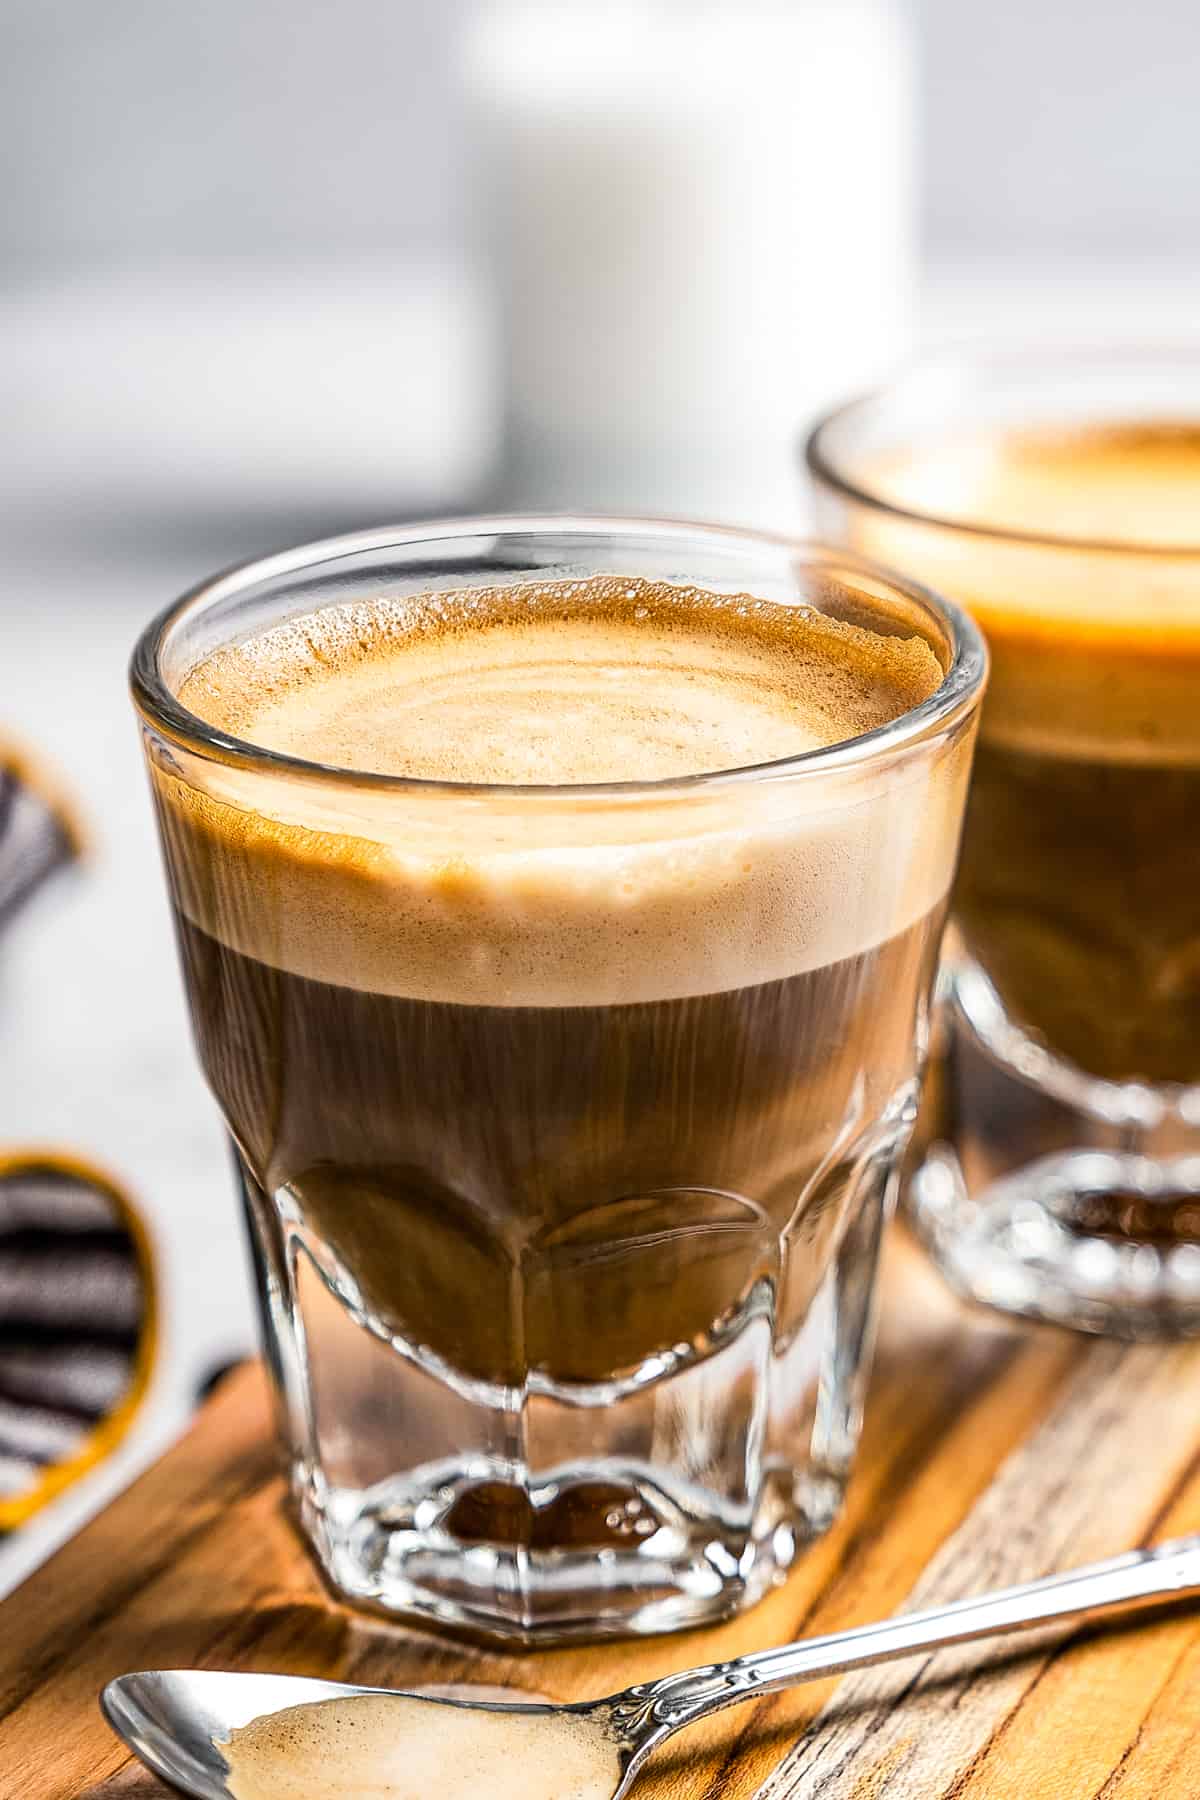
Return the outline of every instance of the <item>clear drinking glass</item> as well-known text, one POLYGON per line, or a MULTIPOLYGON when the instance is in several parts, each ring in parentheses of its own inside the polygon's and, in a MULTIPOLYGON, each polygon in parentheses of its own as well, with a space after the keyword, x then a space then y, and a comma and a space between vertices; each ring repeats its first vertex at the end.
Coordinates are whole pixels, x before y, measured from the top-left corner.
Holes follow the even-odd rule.
POLYGON ((234 1144, 255 1256, 268 1353, 301 1523, 332 1586, 348 1600, 524 1642, 669 1629, 725 1615, 762 1593, 839 1506, 859 1428, 877 1250, 914 1106, 933 973, 957 844, 986 653, 969 619, 852 558, 750 533, 651 522, 503 518, 361 534, 307 547, 218 577, 166 611, 138 643, 132 668, 197 1042, 234 1144), (719 774, 599 787, 471 786, 353 773, 266 752, 214 730, 180 704, 180 684, 213 650, 329 603, 598 574, 700 585, 925 639, 945 672, 933 697, 887 726, 829 749, 719 774))
POLYGON ((1200 510, 1200 354, 1107 351, 937 358, 822 421, 808 440, 808 463, 825 532, 958 598, 982 623, 992 659, 955 898, 956 949, 945 970, 947 1057, 938 1085, 940 1114, 909 1194, 915 1225, 958 1289, 1007 1309, 1130 1337, 1200 1332, 1200 510), (1014 445, 1022 473, 1014 484, 1003 472, 1014 445))

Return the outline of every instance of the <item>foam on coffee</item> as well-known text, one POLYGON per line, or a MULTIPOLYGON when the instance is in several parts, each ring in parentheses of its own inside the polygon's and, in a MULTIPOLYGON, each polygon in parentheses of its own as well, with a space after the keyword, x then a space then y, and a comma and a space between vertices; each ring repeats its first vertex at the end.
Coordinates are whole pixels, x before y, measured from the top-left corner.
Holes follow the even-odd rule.
POLYGON ((1032 751, 1121 763, 1200 763, 1200 710, 1195 699, 1200 672, 1200 423, 1137 421, 1087 427, 1001 431, 914 445, 879 456, 868 469, 868 486, 880 499, 943 523, 925 524, 895 515, 855 513, 850 525, 855 544, 970 607, 987 633, 994 663, 983 725, 984 738, 1032 751), (974 530, 947 530, 946 522, 974 530))
MULTIPOLYGON (((1197 495, 1200 490, 1200 423, 1151 422, 1023 430, 933 443, 885 460, 882 485, 892 501, 954 521, 1056 539, 1144 548, 1187 550, 1200 547, 1197 495)), ((1047 604, 1069 611, 1082 596, 1069 592, 1052 595, 1047 604)), ((1149 611, 1171 610, 1169 598, 1148 595, 1149 611)), ((1106 601, 1095 595, 1084 617, 1106 601)))
POLYGON ((744 594, 722 595, 622 578, 462 590, 331 607, 274 628, 209 660, 187 680, 181 698, 204 718, 262 747, 345 769, 438 781, 528 785, 649 781, 754 765, 838 743, 883 725, 928 696, 942 674, 924 640, 875 635, 808 608, 789 608, 744 594))
POLYGON ((397 1695, 377 1694, 297 1706, 263 1717, 234 1732, 224 1753, 231 1771, 227 1786, 235 1800, 478 1800, 610 1800, 621 1780, 620 1754, 601 1714, 582 1719, 551 1713, 470 1710, 397 1695))
POLYGON ((534 1005, 661 998, 733 988, 839 960, 892 936, 936 905, 949 884, 955 834, 945 823, 964 769, 954 764, 931 798, 922 780, 868 769, 802 782, 725 783, 697 793, 547 795, 546 784, 656 781, 779 760, 856 737, 918 705, 938 687, 943 671, 924 639, 872 631, 805 607, 614 577, 383 598, 327 607, 221 652, 195 669, 180 689, 184 704, 214 725, 269 750, 346 769, 429 781, 514 784, 508 793, 364 785, 351 797, 314 777, 207 770, 205 795, 163 770, 156 779, 166 832, 186 834, 176 865, 195 872, 176 899, 197 925, 261 960, 340 985, 431 999, 534 1005))

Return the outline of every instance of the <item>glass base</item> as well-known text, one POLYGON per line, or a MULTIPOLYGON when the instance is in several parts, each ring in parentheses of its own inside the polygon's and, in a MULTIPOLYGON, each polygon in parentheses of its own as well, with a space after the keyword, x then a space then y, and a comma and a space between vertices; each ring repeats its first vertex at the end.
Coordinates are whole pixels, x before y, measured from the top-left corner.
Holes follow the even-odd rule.
POLYGON ((583 1390, 533 1384, 511 1391, 451 1374, 418 1348, 398 1341, 316 1277, 311 1251, 294 1238, 293 1317, 304 1324, 306 1440, 293 1432, 292 1488, 303 1529, 330 1586, 352 1604, 522 1646, 675 1630, 724 1619, 757 1599, 785 1574, 802 1544, 831 1523, 841 1503, 850 1458, 845 1441, 817 1445, 822 1387, 832 1372, 822 1341, 836 1326, 836 1307, 824 1296, 780 1369, 773 1354, 770 1294, 759 1288, 708 1343, 622 1381, 583 1390), (793 1423, 810 1456, 798 1469, 777 1443, 768 1407, 789 1376, 794 1385, 793 1423))
POLYGON ((782 1328, 780 1273, 760 1272, 704 1338, 667 1348, 636 1368, 600 1383, 559 1383, 535 1368, 518 1387, 463 1374, 373 1316, 346 1269, 304 1222, 286 1190, 265 1194, 239 1159, 266 1325, 266 1339, 301 1528, 331 1589, 349 1603, 518 1647, 669 1631, 722 1620, 755 1601, 783 1577, 804 1544, 831 1524, 839 1511, 858 1439, 869 1358, 876 1264, 908 1124, 845 1166, 839 1182, 843 1228, 824 1268, 799 1258, 792 1280, 816 1283, 796 1329, 782 1328))
POLYGON ((419 1477, 364 1493, 318 1494, 310 1488, 300 1499, 301 1522, 335 1591, 356 1605, 522 1646, 672 1631, 723 1620, 758 1599, 783 1577, 803 1543, 829 1525, 843 1497, 837 1483, 811 1495, 811 1507, 797 1508, 786 1488, 768 1484, 749 1534, 712 1515, 703 1492, 686 1499, 664 1491, 651 1471, 605 1465, 538 1501, 547 1515, 521 1537, 555 1532, 553 1512, 592 1518, 605 1543, 539 1550, 524 1542, 504 1545, 492 1523, 480 1541, 472 1541, 469 1529, 507 1502, 518 1513, 520 1491, 481 1479, 482 1471, 465 1461, 424 1471, 419 1477))
POLYGON ((1006 1018, 994 988, 977 966, 957 965, 945 983, 943 1026, 946 1036, 940 1077, 942 1113, 908 1182, 906 1204, 915 1229, 944 1275, 960 1294, 1002 1310, 1093 1332, 1135 1339, 1200 1335, 1200 1091, 1097 1081, 1062 1061, 1006 1018))

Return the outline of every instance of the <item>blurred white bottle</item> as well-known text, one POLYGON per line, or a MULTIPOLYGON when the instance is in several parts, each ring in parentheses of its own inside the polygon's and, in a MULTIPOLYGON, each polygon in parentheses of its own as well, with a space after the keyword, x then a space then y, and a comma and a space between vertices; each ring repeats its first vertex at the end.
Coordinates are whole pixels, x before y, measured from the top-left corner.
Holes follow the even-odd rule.
POLYGON ((801 426, 830 398, 873 378, 908 346, 915 261, 912 54, 902 0, 491 0, 477 12, 465 42, 464 69, 496 288, 507 408, 507 498, 512 504, 674 510, 788 526, 797 517, 796 441, 801 426))

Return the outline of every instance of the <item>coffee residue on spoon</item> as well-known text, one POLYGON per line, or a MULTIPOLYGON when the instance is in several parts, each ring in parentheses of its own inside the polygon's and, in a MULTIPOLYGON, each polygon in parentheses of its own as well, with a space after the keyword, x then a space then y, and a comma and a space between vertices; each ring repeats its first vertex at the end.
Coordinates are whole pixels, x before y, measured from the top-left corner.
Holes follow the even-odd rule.
POLYGON ((491 1711, 401 1695, 375 1694, 304 1704, 266 1715, 234 1731, 222 1749, 230 1770, 227 1785, 233 1800, 481 1800, 611 1800, 622 1778, 620 1756, 602 1715, 575 1717, 551 1711, 491 1711))

